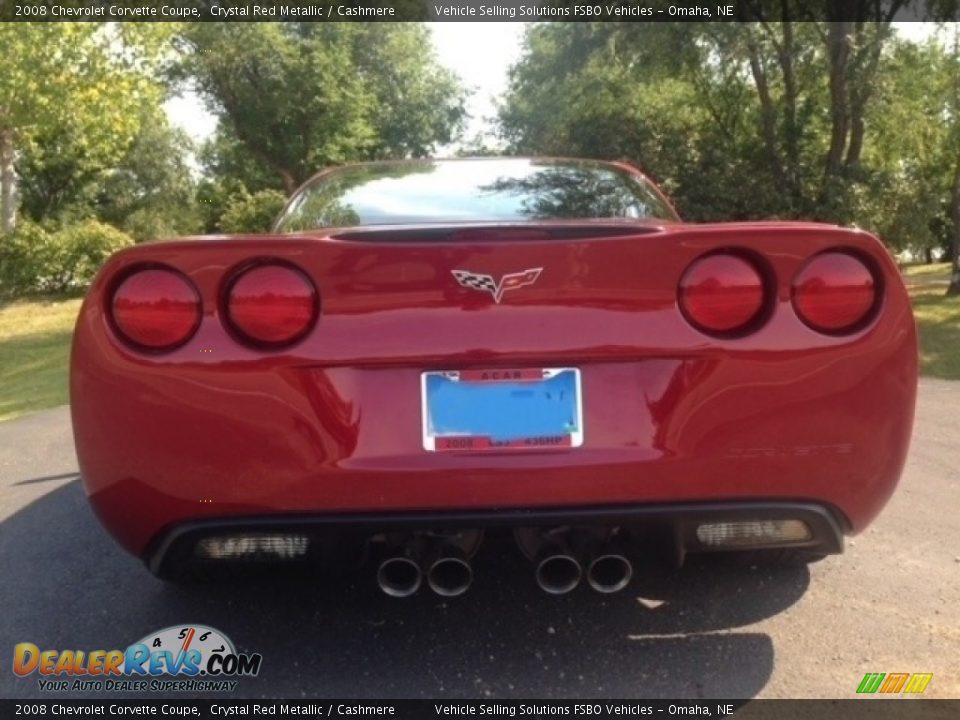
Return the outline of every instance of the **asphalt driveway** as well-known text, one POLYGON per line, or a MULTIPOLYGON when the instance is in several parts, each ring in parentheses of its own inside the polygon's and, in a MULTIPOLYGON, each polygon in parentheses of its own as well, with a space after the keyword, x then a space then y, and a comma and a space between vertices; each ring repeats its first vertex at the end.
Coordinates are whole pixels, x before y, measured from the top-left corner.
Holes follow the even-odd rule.
MULTIPOLYGON (((248 697, 706 697, 851 697, 865 672, 933 672, 927 697, 960 697, 960 395, 960 382, 922 380, 921 389, 913 447, 902 485, 882 516, 866 533, 850 541, 845 554, 805 568, 769 570, 725 562, 691 562, 682 572, 642 565, 628 591, 606 598, 584 589, 558 599, 537 591, 527 564, 511 552, 481 553, 477 560, 477 581, 467 596, 448 602, 424 592, 406 601, 390 600, 376 591, 369 568, 341 585, 316 576, 182 588, 156 581, 139 563, 119 550, 90 513, 78 481, 67 407, 41 412, 0 424, 0 648, 10 659, 14 643, 29 641, 50 649, 120 649, 155 630, 176 624, 201 623, 223 630, 243 651, 263 653, 261 676, 241 682, 236 695, 248 697)), ((0 697, 43 697, 35 676, 25 680, 1 670, 0 697)))

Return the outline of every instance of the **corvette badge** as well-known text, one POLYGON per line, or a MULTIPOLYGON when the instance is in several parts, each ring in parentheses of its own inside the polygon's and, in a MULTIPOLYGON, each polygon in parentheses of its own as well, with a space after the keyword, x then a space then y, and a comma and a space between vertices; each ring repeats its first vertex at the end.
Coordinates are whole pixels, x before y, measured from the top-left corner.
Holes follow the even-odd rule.
POLYGON ((451 270, 453 275, 461 286, 470 289, 488 292, 493 296, 495 302, 499 304, 506 291, 515 289, 533 284, 542 272, 542 268, 532 268, 521 272, 504 274, 498 282, 490 275, 475 273, 463 270, 451 270))

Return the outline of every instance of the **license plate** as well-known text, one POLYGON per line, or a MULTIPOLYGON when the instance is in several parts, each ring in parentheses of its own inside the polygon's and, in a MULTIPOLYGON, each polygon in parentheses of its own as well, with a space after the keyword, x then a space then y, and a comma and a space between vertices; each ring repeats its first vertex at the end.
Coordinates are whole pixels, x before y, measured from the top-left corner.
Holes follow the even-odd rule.
POLYGON ((423 430, 423 446, 428 451, 532 449, 580 447, 583 440, 583 428, 580 371, 576 368, 558 368, 536 369, 509 369, 423 372, 421 378, 423 430))

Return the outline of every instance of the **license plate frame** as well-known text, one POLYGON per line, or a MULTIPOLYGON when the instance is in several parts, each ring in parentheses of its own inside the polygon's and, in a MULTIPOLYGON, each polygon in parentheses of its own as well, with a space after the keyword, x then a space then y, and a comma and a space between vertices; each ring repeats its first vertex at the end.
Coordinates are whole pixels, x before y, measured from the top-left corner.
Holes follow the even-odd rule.
MULTIPOLYGON (((584 434, 583 419, 583 396, 580 368, 565 366, 545 368, 474 369, 464 370, 427 371, 421 372, 421 397, 422 443, 426 452, 458 452, 523 451, 555 449, 566 450, 582 446, 584 434), (512 398, 518 394, 513 390, 522 388, 521 396, 543 389, 551 383, 562 392, 571 379, 573 390, 573 408, 551 407, 552 414, 562 417, 574 416, 574 425, 555 432, 540 432, 512 437, 499 437, 488 432, 458 431, 450 432, 436 426, 431 409, 431 395, 437 398, 436 391, 446 382, 448 391, 453 388, 449 383, 463 383, 462 390, 470 389, 470 393, 480 393, 483 386, 496 387, 499 394, 509 393, 512 398)), ((515 407, 503 409, 505 413, 516 409, 524 401, 511 399, 515 407)), ((540 418, 542 424, 548 419, 540 418)), ((550 418, 551 423, 558 418, 550 418)))

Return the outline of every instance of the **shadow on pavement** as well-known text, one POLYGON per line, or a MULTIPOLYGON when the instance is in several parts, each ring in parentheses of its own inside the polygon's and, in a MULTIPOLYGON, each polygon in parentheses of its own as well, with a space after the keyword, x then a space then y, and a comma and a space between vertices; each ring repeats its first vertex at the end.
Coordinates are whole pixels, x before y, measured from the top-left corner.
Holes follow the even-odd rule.
POLYGON ((21 486, 30 485, 71 478, 78 478, 79 476, 77 471, 70 472, 33 478, 17 482, 12 485, 17 486, 21 486))
MULTIPOLYGON (((564 597, 547 596, 536 588, 528 563, 512 548, 484 550, 475 558, 475 584, 464 597, 446 601, 425 591, 404 601, 384 597, 375 587, 372 568, 363 568, 341 582, 313 575, 252 577, 239 581, 183 587, 163 583, 115 545, 91 513, 76 480, 45 495, 0 524, 0 599, 5 615, 0 634, 0 651, 11 658, 14 643, 30 641, 46 649, 122 649, 150 632, 172 625, 196 623, 215 627, 231 638, 240 650, 264 655, 260 677, 242 680, 235 694, 240 697, 481 698, 640 697, 734 698, 755 696, 769 680, 774 662, 774 645, 768 634, 740 629, 788 608, 802 596, 810 582, 807 568, 764 569, 726 562, 691 559, 682 572, 655 565, 639 567, 628 590, 613 596, 601 596, 584 587, 564 597)), ((0 674, 0 697, 38 697, 37 675, 18 679, 9 670, 0 674)))

